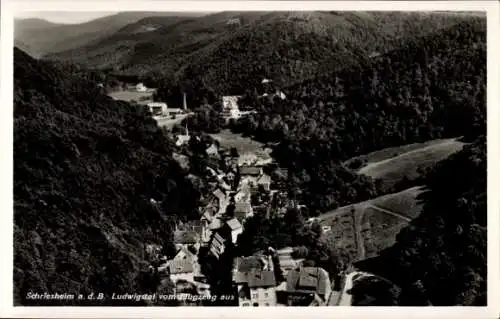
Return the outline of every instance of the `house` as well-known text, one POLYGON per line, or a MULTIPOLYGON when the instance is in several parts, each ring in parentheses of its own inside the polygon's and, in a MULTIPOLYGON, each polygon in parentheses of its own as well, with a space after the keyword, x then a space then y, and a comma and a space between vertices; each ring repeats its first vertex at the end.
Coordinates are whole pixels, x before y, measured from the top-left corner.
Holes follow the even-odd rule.
POLYGON ((270 176, 266 174, 262 174, 256 181, 257 185, 261 185, 267 191, 269 191, 270 190, 271 180, 270 176))
POLYGON ((237 285, 238 297, 238 302, 239 306, 276 306, 277 302, 276 293, 276 282, 274 272, 271 270, 255 270, 255 269, 248 272, 239 272, 236 274, 235 283, 237 285))
POLYGON ((324 225, 323 227, 322 225, 322 232, 325 233, 331 231, 331 226, 324 225))
POLYGON ((199 273, 199 265, 197 260, 197 256, 184 247, 183 246, 171 260, 167 261, 167 270, 170 276, 170 278, 174 283, 180 280, 184 280, 190 282, 194 282, 194 277, 195 273, 199 273))
POLYGON ((220 188, 218 188, 212 193, 217 199, 219 203, 219 204, 224 201, 226 200, 226 195, 224 191, 220 188))
POLYGON ((145 92, 147 91, 147 87, 142 83, 138 83, 135 88, 136 88, 136 91, 139 92, 145 92))
POLYGON ((201 240, 201 244, 204 245, 209 242, 211 233, 210 225, 212 222, 214 218, 214 216, 216 212, 215 210, 206 209, 200 219, 202 223, 201 240))
POLYGON ((239 187, 240 186, 236 193, 234 197, 234 199, 236 203, 241 202, 250 202, 251 198, 251 192, 250 185, 246 183, 246 180, 244 180, 240 183, 239 187))
POLYGON ((175 116, 184 114, 186 112, 183 109, 179 108, 169 108, 165 111, 165 115, 167 115, 171 117, 175 117, 175 116))
POLYGON ((289 294, 289 305, 303 305, 302 303, 310 304, 314 299, 316 294, 324 301, 327 299, 331 292, 331 284, 328 273, 323 268, 317 267, 299 267, 301 268, 294 269, 289 272, 287 276, 287 291, 289 294), (312 300, 308 299, 312 297, 312 300))
POLYGON ((207 155, 212 156, 218 156, 218 149, 216 145, 215 144, 211 144, 206 150, 207 155))
POLYGON ((240 112, 238 104, 238 100, 241 96, 223 96, 222 99, 222 116, 228 119, 232 118, 236 119, 240 117, 240 112))
POLYGON ((187 126, 186 124, 185 133, 186 134, 183 134, 177 135, 176 146, 181 146, 189 142, 191 137, 189 133, 189 131, 187 126))
POLYGON ((194 230, 176 230, 174 233, 174 244, 179 245, 194 245, 198 243, 200 239, 200 235, 201 231, 199 233, 194 230))
POLYGON ((303 259, 282 258, 281 259, 281 255, 280 258, 280 267, 284 276, 286 277, 290 271, 299 268, 303 259))
POLYGON ((240 25, 240 19, 238 18, 231 18, 233 19, 228 19, 226 22, 227 25, 240 25))
POLYGON ((166 115, 168 107, 166 103, 160 102, 152 102, 147 104, 149 110, 153 115, 158 116, 166 115))
POLYGON ((234 212, 234 217, 240 221, 250 217, 253 215, 253 209, 251 204, 247 201, 242 201, 244 202, 236 202, 234 212))
POLYGON ((210 252, 217 258, 218 258, 224 253, 225 249, 225 245, 226 241, 221 234, 217 233, 215 233, 210 243, 210 252))
POLYGON ((242 233, 243 232, 243 228, 240 222, 236 218, 232 218, 226 222, 226 224, 229 228, 231 232, 231 239, 234 245, 235 243, 236 245, 238 235, 242 233))
POLYGON ((285 100, 286 99, 286 95, 281 91, 277 90, 279 91, 276 91, 275 96, 279 97, 281 100, 285 100))
POLYGON ((267 263, 268 263, 263 256, 253 255, 252 256, 242 257, 238 257, 235 259, 234 266, 234 274, 235 276, 237 272, 241 272, 245 273, 255 269, 260 270, 264 270, 266 267, 267 263))
POLYGON ((262 169, 261 167, 253 166, 241 166, 239 169, 239 173, 241 177, 248 176, 257 177, 261 175, 262 173, 262 169))

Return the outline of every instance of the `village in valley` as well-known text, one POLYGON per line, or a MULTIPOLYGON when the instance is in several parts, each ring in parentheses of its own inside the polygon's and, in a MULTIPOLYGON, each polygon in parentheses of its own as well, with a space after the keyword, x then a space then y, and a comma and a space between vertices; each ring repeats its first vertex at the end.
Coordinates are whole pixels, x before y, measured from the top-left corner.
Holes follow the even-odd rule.
MULTIPOLYGON (((245 228, 245 221, 259 211, 268 218, 272 216, 283 216, 289 208, 301 210, 307 206, 294 200, 287 200, 287 187, 271 179, 272 172, 286 176, 288 170, 277 167, 267 149, 257 152, 238 152, 238 147, 224 147, 216 138, 206 145, 205 151, 209 158, 223 164, 216 167, 206 166, 206 175, 210 179, 211 195, 204 199, 205 205, 199 208, 199 220, 178 222, 174 235, 174 242, 177 253, 171 258, 161 255, 161 247, 156 245, 147 245, 146 250, 151 261, 150 271, 169 279, 175 286, 175 293, 181 295, 189 294, 200 296, 195 301, 185 300, 179 301, 185 305, 206 305, 199 300, 211 301, 211 288, 201 270, 202 266, 198 256, 199 249, 206 249, 212 258, 219 259, 229 245, 237 252, 238 238, 245 228)), ((232 297, 236 306, 334 306, 347 303, 342 298, 339 285, 331 278, 326 270, 320 267, 302 265, 304 258, 292 258, 295 247, 288 247, 277 249, 268 246, 268 249, 249 256, 234 256, 233 260, 232 279, 234 295, 232 297)), ((181 108, 171 108, 164 102, 154 102, 149 99, 154 91, 140 83, 135 86, 135 92, 149 94, 141 97, 137 104, 146 105, 160 125, 171 128, 190 115, 186 101, 186 94, 183 94, 183 104, 181 108)), ((238 104, 239 96, 223 96, 220 116, 227 121, 239 119, 256 111, 250 110, 241 111, 238 104)), ((175 135, 176 146, 180 148, 185 147, 192 137, 187 126, 175 135)), ((284 92, 277 90, 271 96, 286 100, 284 92)), ((308 218, 307 225, 311 226, 316 222, 316 218, 308 218)), ((264 78, 261 83, 264 87, 273 81, 264 78)), ((330 231, 330 226, 322 226, 321 231, 326 232, 330 231)), ((269 96, 269 93, 263 93, 261 97, 269 96)), ((151 199, 151 204, 158 204, 155 200, 151 199)), ((176 158, 183 158, 178 153, 176 158)), ((193 136, 199 141, 199 136, 193 136)))

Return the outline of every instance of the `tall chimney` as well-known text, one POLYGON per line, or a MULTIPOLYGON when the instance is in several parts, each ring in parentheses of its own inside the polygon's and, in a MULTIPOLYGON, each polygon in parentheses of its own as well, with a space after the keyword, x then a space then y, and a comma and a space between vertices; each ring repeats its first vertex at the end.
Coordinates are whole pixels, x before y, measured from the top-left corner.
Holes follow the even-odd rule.
POLYGON ((183 110, 186 111, 187 109, 186 95, 187 94, 183 93, 183 110))

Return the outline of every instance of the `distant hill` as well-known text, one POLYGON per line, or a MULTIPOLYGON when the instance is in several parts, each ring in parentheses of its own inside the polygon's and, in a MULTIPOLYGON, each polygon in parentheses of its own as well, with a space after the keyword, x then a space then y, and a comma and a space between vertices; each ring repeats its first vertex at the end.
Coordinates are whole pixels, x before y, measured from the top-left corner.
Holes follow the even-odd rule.
POLYGON ((221 94, 231 91, 240 91, 265 77, 271 78, 278 84, 291 84, 328 70, 337 69, 353 63, 358 63, 398 46, 403 41, 432 32, 456 23, 467 17, 446 15, 392 12, 223 12, 200 17, 185 23, 169 24, 166 16, 167 25, 161 26, 160 19, 155 20, 157 27, 151 28, 151 21, 140 21, 129 29, 139 28, 150 31, 119 36, 119 42, 116 34, 91 45, 47 56, 52 59, 70 60, 97 68, 111 68, 122 73, 143 75, 159 73, 172 80, 194 86, 193 78, 221 94))
MULTIPOLYGON (((158 126, 149 113, 124 102, 117 102, 106 96, 95 83, 84 80, 72 72, 32 58, 15 47, 14 57, 14 305, 76 305, 78 300, 51 301, 27 298, 27 292, 76 294, 105 293, 108 301, 86 303, 104 305, 127 305, 127 302, 115 303, 109 299, 111 293, 146 293, 158 289, 158 278, 148 273, 149 258, 145 248, 149 244, 163 245, 164 253, 172 254, 173 223, 180 217, 198 216, 197 205, 198 194, 185 172, 177 163, 173 155, 174 144, 158 126), (161 204, 151 205, 151 197, 161 204)), ((135 300, 128 305, 141 305, 135 300)))
POLYGON ((129 24, 134 23, 146 17, 155 16, 181 16, 188 17, 202 15, 195 13, 152 12, 124 12, 108 16, 83 23, 75 24, 61 24, 53 23, 40 19, 22 19, 16 20, 14 26, 15 40, 24 43, 40 56, 45 54, 67 50, 87 45, 102 38, 112 35, 123 27, 129 24))

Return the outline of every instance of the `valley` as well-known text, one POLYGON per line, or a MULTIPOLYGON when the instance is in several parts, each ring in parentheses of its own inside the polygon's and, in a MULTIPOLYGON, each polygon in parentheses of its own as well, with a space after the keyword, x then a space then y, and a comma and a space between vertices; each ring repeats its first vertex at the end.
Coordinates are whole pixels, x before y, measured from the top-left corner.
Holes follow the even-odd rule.
POLYGON ((40 301, 25 300, 26 291, 68 289, 74 292, 102 291, 106 296, 131 292, 168 295, 187 294, 196 298, 148 301, 106 300, 88 302, 93 306, 249 306, 456 305, 483 305, 486 291, 486 20, 478 15, 405 12, 267 12, 169 13, 133 12, 110 15, 87 23, 64 26, 37 19, 16 20, 14 59, 14 215, 15 231, 14 264, 15 300, 18 305, 40 305, 40 301))

